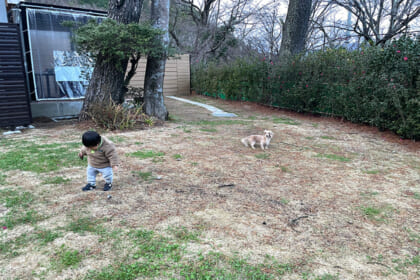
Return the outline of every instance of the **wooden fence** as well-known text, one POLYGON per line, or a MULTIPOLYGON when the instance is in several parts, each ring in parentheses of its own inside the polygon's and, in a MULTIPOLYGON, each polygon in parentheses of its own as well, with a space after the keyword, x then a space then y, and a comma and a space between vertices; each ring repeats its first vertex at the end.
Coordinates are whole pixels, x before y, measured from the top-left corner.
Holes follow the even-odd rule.
MULTIPOLYGON (((189 95, 190 93, 190 63, 188 54, 182 55, 175 58, 171 58, 167 61, 165 69, 164 85, 163 88, 164 95, 178 95, 176 96, 189 95)), ((146 59, 141 59, 135 75, 130 82, 130 86, 144 88, 144 80, 146 65, 146 59)))

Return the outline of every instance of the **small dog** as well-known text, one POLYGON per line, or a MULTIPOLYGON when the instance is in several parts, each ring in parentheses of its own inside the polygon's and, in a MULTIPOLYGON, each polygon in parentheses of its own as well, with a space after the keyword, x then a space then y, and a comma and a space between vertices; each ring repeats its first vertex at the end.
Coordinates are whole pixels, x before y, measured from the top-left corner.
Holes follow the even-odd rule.
POLYGON ((264 135, 252 135, 241 139, 241 141, 247 148, 248 146, 248 145, 253 149, 255 149, 254 145, 257 144, 259 144, 262 150, 263 150, 267 149, 270 142, 273 136, 273 132, 269 130, 264 130, 264 135))

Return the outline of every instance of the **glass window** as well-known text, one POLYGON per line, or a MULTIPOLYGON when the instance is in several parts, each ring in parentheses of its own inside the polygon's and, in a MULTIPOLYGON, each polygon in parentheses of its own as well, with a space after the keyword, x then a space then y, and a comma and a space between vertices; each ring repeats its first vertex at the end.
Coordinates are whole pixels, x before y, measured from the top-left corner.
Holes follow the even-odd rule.
POLYGON ((64 25, 63 23, 67 21, 73 21, 79 24, 87 23, 89 19, 95 18, 99 19, 102 17, 96 17, 91 15, 51 10, 26 9, 29 34, 29 38, 36 97, 37 100, 78 99, 83 98, 93 69, 93 62, 88 57, 79 55, 76 51, 76 47, 72 39, 72 32, 70 27, 64 25))

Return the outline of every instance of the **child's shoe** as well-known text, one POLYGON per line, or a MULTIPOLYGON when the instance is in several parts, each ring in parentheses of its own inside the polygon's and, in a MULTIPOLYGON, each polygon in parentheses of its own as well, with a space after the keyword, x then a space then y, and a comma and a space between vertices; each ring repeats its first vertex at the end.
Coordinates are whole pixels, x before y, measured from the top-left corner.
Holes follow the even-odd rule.
POLYGON ((92 190, 96 188, 97 187, 89 183, 84 187, 83 186, 82 191, 88 191, 92 190))
POLYGON ((112 183, 105 183, 103 190, 103 191, 107 191, 111 190, 112 186, 112 183))

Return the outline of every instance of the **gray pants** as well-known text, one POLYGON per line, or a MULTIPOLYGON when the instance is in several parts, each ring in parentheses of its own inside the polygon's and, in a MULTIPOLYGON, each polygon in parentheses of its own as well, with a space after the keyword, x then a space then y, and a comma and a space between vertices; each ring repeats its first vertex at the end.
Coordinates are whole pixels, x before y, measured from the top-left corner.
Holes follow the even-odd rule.
POLYGON ((111 184, 112 184, 113 178, 113 171, 111 167, 101 168, 95 168, 89 165, 88 164, 87 171, 87 182, 92 185, 95 186, 96 184, 96 177, 98 173, 101 173, 106 183, 111 184))

